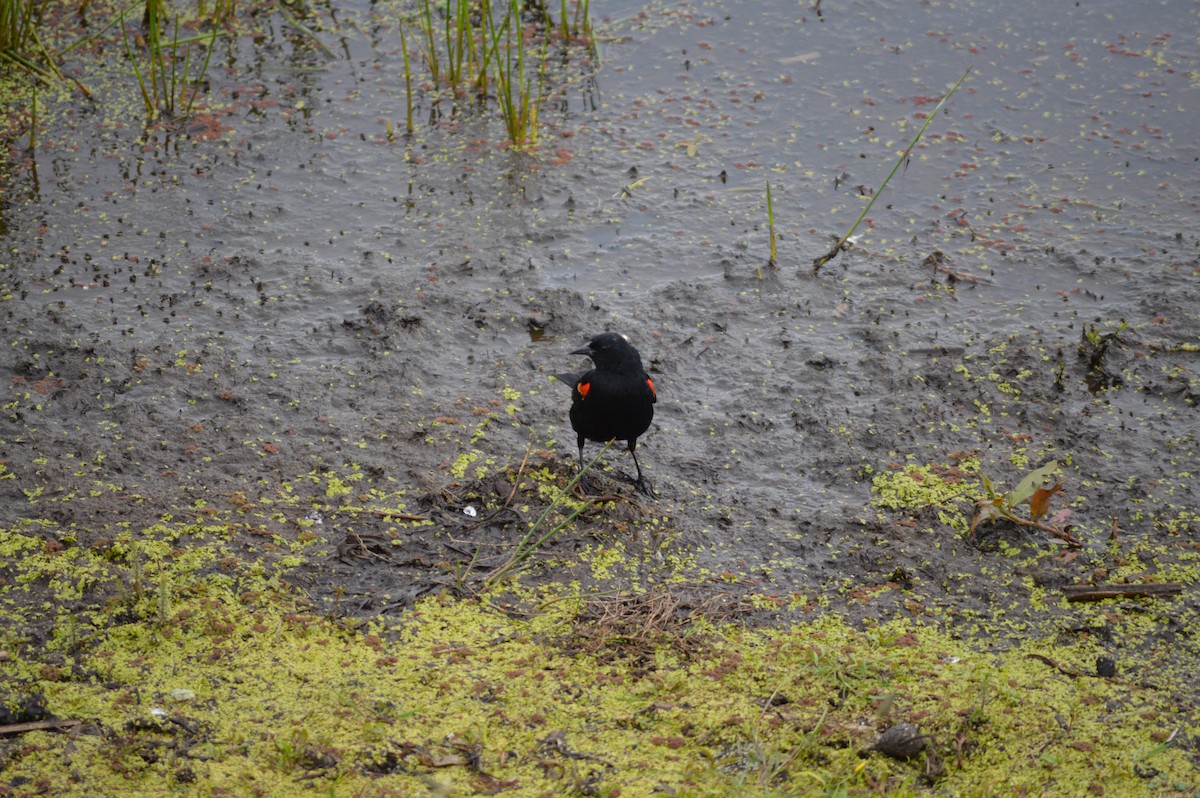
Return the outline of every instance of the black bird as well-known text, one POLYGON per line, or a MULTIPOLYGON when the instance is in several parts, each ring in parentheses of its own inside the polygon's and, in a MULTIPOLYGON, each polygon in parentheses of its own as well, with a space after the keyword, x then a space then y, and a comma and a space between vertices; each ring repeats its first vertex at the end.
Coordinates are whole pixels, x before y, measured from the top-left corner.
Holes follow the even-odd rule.
POLYGON ((580 468, 583 469, 583 448, 587 440, 605 443, 611 440, 626 440, 637 470, 636 488, 649 495, 653 495, 644 478, 636 456, 636 441, 648 428, 652 420, 656 398, 654 383, 643 367, 639 351, 621 335, 607 331, 593 337, 587 345, 569 354, 590 356, 596 367, 581 375, 557 375, 573 386, 573 399, 569 415, 572 426, 577 434, 580 468))

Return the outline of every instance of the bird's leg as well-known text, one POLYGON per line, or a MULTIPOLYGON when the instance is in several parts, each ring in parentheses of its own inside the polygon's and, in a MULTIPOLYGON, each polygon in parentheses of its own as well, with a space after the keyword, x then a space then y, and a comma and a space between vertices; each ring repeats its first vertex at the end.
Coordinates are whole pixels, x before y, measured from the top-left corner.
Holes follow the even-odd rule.
POLYGON ((631 440, 629 449, 634 461, 637 472, 637 478, 635 482, 635 488, 650 498, 657 498, 654 492, 644 477, 637 459, 634 444, 631 440))
POLYGON ((591 493, 591 481, 584 472, 583 450, 584 446, 582 440, 579 444, 579 472, 580 472, 578 485, 584 494, 591 493))

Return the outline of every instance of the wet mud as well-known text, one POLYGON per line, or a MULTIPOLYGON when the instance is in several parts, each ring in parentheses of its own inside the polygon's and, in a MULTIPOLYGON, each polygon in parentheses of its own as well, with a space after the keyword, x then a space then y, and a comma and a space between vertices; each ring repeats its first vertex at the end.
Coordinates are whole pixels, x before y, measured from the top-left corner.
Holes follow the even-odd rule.
MULTIPOLYGON (((82 547, 103 546, 118 528, 144 529, 164 517, 247 518, 246 554, 275 536, 317 535, 325 552, 299 568, 296 579, 326 609, 356 614, 400 611, 431 590, 471 591, 502 562, 575 470, 568 391, 548 375, 578 364, 567 353, 599 328, 621 329, 638 342, 661 395, 654 425, 638 447, 658 500, 634 492, 626 452, 606 452, 600 483, 613 497, 590 508, 539 551, 526 579, 558 582, 597 579, 576 557, 581 548, 620 543, 626 563, 594 589, 641 589, 681 575, 715 593, 765 593, 874 618, 914 610, 939 622, 984 622, 1000 614, 1063 614, 1062 607, 1034 608, 1036 594, 1138 561, 1153 579, 1168 580, 1195 550, 1186 467, 1191 444, 1178 416, 1193 413, 1187 383, 1173 392, 1161 376, 1167 363, 1192 356, 1137 348, 1128 332, 1113 338, 1100 366, 1123 383, 1097 395, 1088 386, 1097 369, 1087 346, 1032 334, 906 351, 871 318, 834 323, 843 350, 831 358, 796 294, 835 290, 836 282, 777 273, 762 284, 748 278, 665 286, 625 325, 574 291, 522 288, 474 302, 460 279, 443 279, 401 304, 381 286, 366 287, 338 323, 313 324, 304 338, 236 346, 225 331, 191 313, 169 344, 126 343, 65 325, 52 310, 21 321, 32 334, 7 352, 12 379, 4 505, 11 525, 40 507, 82 547), (1067 462, 1064 493, 1084 549, 1071 552, 1047 534, 998 521, 969 541, 964 525, 982 491, 966 460, 1009 487, 1034 466, 1053 458, 1067 462), (916 497, 905 507, 880 507, 878 479, 932 465, 973 489, 952 502, 916 497), (1153 409, 1139 418, 1112 406, 1111 393, 1153 409), (284 484, 295 503, 272 514, 284 484), (1174 498, 1155 497, 1159 485, 1173 485, 1174 498)), ((243 311, 246 330, 289 324, 286 304, 265 302, 243 311)), ((218 292, 199 287, 179 292, 178 306, 193 308, 218 292)), ((226 275, 228 296, 252 289, 253 279, 226 275)))

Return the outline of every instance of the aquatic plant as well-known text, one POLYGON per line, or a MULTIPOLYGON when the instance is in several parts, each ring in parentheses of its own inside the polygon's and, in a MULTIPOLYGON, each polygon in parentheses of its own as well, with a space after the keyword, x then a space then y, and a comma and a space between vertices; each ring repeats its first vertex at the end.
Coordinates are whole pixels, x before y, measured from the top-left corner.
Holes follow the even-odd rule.
POLYGON ((508 13, 499 28, 489 17, 489 31, 494 54, 491 60, 496 87, 496 95, 510 140, 515 147, 537 144, 537 116, 541 101, 546 59, 546 43, 543 39, 541 58, 537 70, 537 95, 535 100, 531 76, 526 71, 526 53, 524 33, 520 25, 520 11, 517 0, 510 0, 508 13))
POLYGON ((446 84, 456 91, 462 90, 465 84, 478 82, 484 72, 480 58, 481 32, 473 20, 490 18, 490 3, 486 2, 479 4, 477 9, 466 0, 454 0, 447 4, 439 31, 434 22, 433 4, 427 0, 421 0, 419 20, 424 42, 426 60, 435 84, 443 77, 446 84), (442 47, 438 48, 439 33, 442 47))
POLYGON ((147 0, 144 14, 146 51, 143 62, 135 53, 128 31, 122 30, 129 62, 134 72, 148 117, 152 120, 159 115, 172 116, 185 116, 189 114, 208 68, 218 31, 215 25, 210 33, 181 39, 179 35, 180 15, 176 14, 169 38, 166 39, 167 13, 162 0, 147 0), (204 42, 204 59, 197 72, 193 73, 193 45, 204 42))
POLYGON ((52 77, 60 76, 51 56, 39 38, 38 29, 49 0, 0 0, 0 61, 6 61, 48 83, 52 77))
POLYGON ((537 144, 539 110, 544 99, 549 43, 555 31, 565 42, 590 36, 589 3, 581 0, 570 13, 566 0, 561 0, 559 23, 554 23, 544 3, 524 4, 511 0, 493 6, 490 1, 452 0, 441 6, 430 0, 421 0, 411 21, 401 24, 401 47, 404 57, 406 100, 411 117, 414 95, 412 90, 414 62, 423 62, 435 89, 446 88, 454 98, 472 96, 481 103, 495 101, 512 146, 519 149, 537 144), (408 52, 409 31, 419 46, 420 59, 410 59, 408 52), (525 12, 538 21, 531 28, 522 23, 525 12), (531 58, 531 40, 540 53, 531 58))
POLYGON ((560 34, 564 39, 583 38, 590 38, 592 30, 590 19, 590 0, 577 0, 573 14, 569 14, 567 0, 560 0, 560 34))
POLYGON ((230 21, 233 17, 237 9, 237 0, 215 0, 210 12, 207 0, 197 0, 198 16, 203 19, 209 19, 215 24, 230 21))
MULTIPOLYGON (((425 60, 435 84, 439 81, 440 73, 440 60, 437 54, 436 39, 434 30, 432 4, 426 0, 422 0, 419 7, 417 25, 424 38, 424 48, 423 52, 425 60)), ((406 71, 408 66, 406 61, 406 71)))
POLYGON ((21 50, 36 40, 36 23, 45 7, 45 2, 40 4, 33 0, 0 0, 0 51, 21 50))

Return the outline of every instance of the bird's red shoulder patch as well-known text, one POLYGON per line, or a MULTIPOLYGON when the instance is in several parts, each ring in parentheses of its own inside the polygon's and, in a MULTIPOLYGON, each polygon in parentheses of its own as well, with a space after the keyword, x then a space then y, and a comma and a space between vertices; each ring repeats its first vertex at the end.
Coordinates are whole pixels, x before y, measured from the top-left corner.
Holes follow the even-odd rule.
POLYGON ((590 388, 590 382, 579 381, 575 386, 581 400, 586 399, 590 388))
POLYGON ((649 377, 646 378, 646 383, 650 389, 652 395, 656 400, 656 391, 653 380, 649 377))

